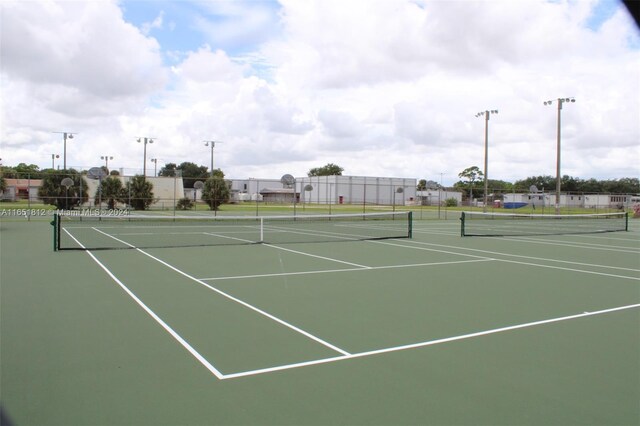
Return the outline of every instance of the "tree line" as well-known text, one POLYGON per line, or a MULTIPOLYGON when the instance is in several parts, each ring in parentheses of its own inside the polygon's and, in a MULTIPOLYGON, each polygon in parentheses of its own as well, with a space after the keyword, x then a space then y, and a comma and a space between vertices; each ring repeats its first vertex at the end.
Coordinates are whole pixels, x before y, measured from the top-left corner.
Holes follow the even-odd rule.
MULTIPOLYGON (((89 201, 88 184, 86 180, 88 172, 73 169, 65 170, 45 169, 41 171, 37 165, 21 163, 15 167, 2 167, 0 178, 0 192, 5 191, 7 186, 5 178, 21 178, 38 179, 43 180, 38 190, 38 196, 44 204, 52 205, 59 209, 73 209, 81 206, 89 201)), ((156 200, 153 191, 153 185, 145 176, 137 175, 129 179, 124 184, 117 171, 109 171, 102 167, 104 173, 94 197, 94 205, 106 204, 108 209, 115 209, 119 203, 135 210, 147 210, 156 200)), ((202 181, 202 198, 212 210, 218 210, 220 205, 229 201, 230 195, 230 184, 224 180, 224 174, 220 169, 214 170, 213 174, 207 172, 207 168, 203 166, 198 166, 193 163, 186 162, 179 165, 168 163, 161 170, 161 176, 192 176, 183 179, 183 188, 193 188, 196 181, 202 181)), ((178 208, 187 209, 193 207, 193 202, 186 197, 178 201, 178 208)))
MULTIPOLYGON (((627 178, 599 180, 594 178, 583 179, 565 175, 561 179, 561 188, 563 192, 582 193, 605 193, 628 194, 640 194, 640 178, 627 178)), ((542 176, 533 176, 518 180, 513 183, 501 180, 488 179, 488 188, 491 194, 500 194, 515 192, 528 192, 534 186, 541 192, 555 192, 556 184, 556 177, 548 175, 542 176)), ((453 188, 462 192, 467 196, 484 197, 484 173, 475 165, 464 170, 457 175, 461 180, 453 184, 453 188)), ((418 183, 417 189, 422 190, 443 188, 439 183, 422 179, 418 183)))

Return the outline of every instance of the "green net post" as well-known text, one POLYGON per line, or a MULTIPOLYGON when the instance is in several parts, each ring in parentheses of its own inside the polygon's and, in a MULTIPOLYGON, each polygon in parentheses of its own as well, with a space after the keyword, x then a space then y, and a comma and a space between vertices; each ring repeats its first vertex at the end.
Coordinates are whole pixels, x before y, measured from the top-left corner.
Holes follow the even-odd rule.
POLYGON ((413 211, 409 211, 408 216, 408 238, 412 238, 413 224, 413 211))
POLYGON ((628 231, 628 225, 629 213, 627 212, 625 212, 625 231, 628 231))
POLYGON ((59 217, 57 213, 54 213, 53 218, 53 222, 52 220, 51 224, 53 227, 53 246, 54 252, 58 251, 59 245, 59 217))
POLYGON ((460 220, 461 222, 461 237, 464 237, 465 235, 464 229, 465 225, 465 212, 461 212, 460 220))

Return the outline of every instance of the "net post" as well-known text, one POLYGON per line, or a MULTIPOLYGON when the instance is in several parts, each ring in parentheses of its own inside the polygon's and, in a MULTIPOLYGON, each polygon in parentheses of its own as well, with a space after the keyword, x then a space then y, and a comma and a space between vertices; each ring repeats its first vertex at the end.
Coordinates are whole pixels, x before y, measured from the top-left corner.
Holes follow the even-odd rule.
POLYGON ((413 223, 413 211, 409 211, 408 214, 408 238, 412 239, 413 223))
POLYGON ((628 222, 629 217, 629 213, 627 212, 625 212, 625 231, 628 231, 628 226, 629 220, 628 222))
POLYGON ((465 235, 465 212, 461 212, 460 220, 461 222, 461 237, 464 237, 465 235))
POLYGON ((58 213, 54 213, 53 218, 53 222, 52 220, 51 224, 53 227, 53 248, 54 252, 58 251, 59 247, 59 218, 58 213))

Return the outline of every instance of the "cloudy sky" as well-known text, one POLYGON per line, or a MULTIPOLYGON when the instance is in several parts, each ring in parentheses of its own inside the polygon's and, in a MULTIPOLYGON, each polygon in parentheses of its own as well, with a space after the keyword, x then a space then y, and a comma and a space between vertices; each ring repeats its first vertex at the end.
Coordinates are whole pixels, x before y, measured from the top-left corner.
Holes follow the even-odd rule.
POLYGON ((481 1, 383 0, 345 0, 21 1, 2 0, 1 7, 1 74, 2 96, 0 157, 3 165, 12 166, 23 162, 51 168, 52 154, 60 155, 55 167, 62 166, 63 138, 58 132, 77 132, 67 144, 67 164, 78 169, 104 165, 101 156, 114 156, 108 166, 139 174, 143 165, 143 144, 136 143, 136 137, 154 137, 155 143, 147 146, 147 171, 153 173, 151 158, 158 158, 158 165, 188 161, 209 167, 211 150, 202 141, 215 140, 214 165, 231 178, 278 178, 286 173, 304 177, 309 169, 335 162, 349 175, 408 177, 454 183, 464 168, 484 165, 484 118, 475 114, 488 109, 500 111, 489 120, 489 178, 513 181, 535 175, 555 175, 556 159, 557 97, 576 97, 562 109, 562 172, 575 177, 606 179, 640 176, 640 33, 622 3, 612 0, 499 0, 481 1))

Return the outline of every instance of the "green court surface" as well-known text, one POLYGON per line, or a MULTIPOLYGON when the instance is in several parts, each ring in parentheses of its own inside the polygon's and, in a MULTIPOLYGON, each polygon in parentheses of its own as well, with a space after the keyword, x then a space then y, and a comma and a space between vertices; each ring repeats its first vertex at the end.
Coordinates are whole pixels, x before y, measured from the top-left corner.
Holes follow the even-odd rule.
POLYGON ((1 369, 0 384, 3 420, 14 425, 465 425, 640 425, 640 220, 629 220, 629 231, 596 234, 505 237, 460 237, 459 220, 413 220, 413 237, 363 241, 277 243, 83 251, 53 251, 51 218, 28 220, 13 218, 0 222, 1 369))

